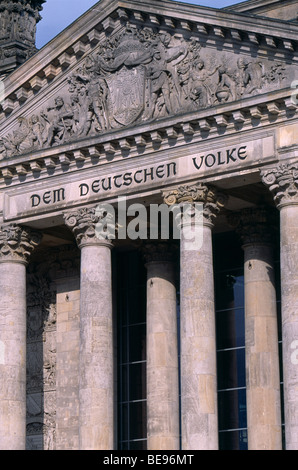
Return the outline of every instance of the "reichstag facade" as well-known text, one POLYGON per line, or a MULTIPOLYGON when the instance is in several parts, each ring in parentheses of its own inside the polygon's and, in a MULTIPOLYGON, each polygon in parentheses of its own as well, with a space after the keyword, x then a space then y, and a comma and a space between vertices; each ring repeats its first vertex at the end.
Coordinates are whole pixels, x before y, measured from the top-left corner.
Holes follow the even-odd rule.
POLYGON ((25 450, 298 450, 298 159, 297 76, 298 0, 248 0, 220 10, 167 0, 102 0, 39 51, 35 47, 36 26, 45 0, 5 0, 0 6, 0 449, 25 450))

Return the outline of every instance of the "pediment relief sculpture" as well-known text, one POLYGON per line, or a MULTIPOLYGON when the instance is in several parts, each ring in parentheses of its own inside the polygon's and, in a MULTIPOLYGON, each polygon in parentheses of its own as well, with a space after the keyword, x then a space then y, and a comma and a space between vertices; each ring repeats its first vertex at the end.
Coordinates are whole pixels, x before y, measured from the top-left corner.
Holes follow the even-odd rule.
POLYGON ((156 31, 151 28, 140 29, 127 25, 125 30, 101 43, 97 50, 86 56, 80 64, 66 80, 64 86, 47 105, 31 114, 19 117, 17 126, 0 136, 0 159, 7 158, 34 150, 62 144, 88 136, 101 134, 111 130, 134 125, 188 112, 192 112, 288 86, 286 82, 291 66, 264 58, 253 58, 228 51, 218 51, 204 45, 196 37, 185 38, 180 34, 156 31))

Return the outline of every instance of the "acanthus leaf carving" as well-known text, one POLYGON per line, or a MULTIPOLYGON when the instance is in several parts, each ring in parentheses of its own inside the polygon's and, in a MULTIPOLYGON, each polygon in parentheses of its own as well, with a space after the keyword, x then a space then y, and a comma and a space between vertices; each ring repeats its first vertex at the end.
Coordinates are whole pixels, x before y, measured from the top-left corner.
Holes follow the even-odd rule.
POLYGON ((0 260, 7 261, 5 260, 16 261, 21 262, 25 264, 27 263, 31 254, 36 246, 40 243, 41 239, 41 234, 38 232, 30 229, 26 227, 22 227, 15 224, 8 224, 0 227, 0 260))
POLYGON ((109 207, 106 212, 104 205, 101 207, 84 207, 68 213, 64 213, 64 220, 66 225, 73 233, 76 239, 77 244, 79 248, 85 245, 95 245, 104 243, 112 247, 112 243, 110 240, 114 239, 117 228, 115 217, 115 213, 109 212, 109 207))
MULTIPOLYGON (((164 203, 170 206, 176 205, 186 205, 184 204, 192 205, 199 203, 203 204, 203 210, 202 212, 204 224, 207 225, 212 226, 215 218, 226 203, 228 198, 225 194, 219 191, 214 187, 200 182, 188 185, 182 185, 174 189, 168 190, 163 192, 164 203)), ((178 215, 178 220, 181 220, 179 213, 178 215)))
POLYGON ((273 195, 274 201, 277 207, 279 208, 285 205, 298 204, 298 163, 285 163, 279 165, 274 168, 267 170, 262 171, 261 175, 263 183, 267 186, 273 195))

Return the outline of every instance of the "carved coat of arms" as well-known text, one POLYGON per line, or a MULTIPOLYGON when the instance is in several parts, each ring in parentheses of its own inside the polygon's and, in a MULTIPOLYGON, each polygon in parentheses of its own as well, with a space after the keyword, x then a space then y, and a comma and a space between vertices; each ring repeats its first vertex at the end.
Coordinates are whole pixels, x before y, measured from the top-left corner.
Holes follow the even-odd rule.
POLYGON ((38 111, 33 115, 20 117, 17 124, 10 133, 0 136, 0 160, 32 150, 62 144, 69 141, 115 129, 186 112, 192 112, 214 106, 223 102, 239 100, 243 97, 274 89, 283 86, 286 74, 286 65, 280 62, 272 62, 244 57, 239 59, 236 54, 230 53, 215 55, 200 43, 198 38, 188 38, 176 37, 167 32, 157 32, 152 29, 132 27, 129 22, 122 31, 100 44, 97 50, 87 56, 68 78, 61 92, 46 108, 38 111))
POLYGON ((136 67, 128 68, 124 66, 113 75, 107 78, 107 82, 110 93, 110 101, 112 113, 112 118, 121 125, 129 125, 136 121, 144 111, 145 103, 145 67, 141 65, 136 67))

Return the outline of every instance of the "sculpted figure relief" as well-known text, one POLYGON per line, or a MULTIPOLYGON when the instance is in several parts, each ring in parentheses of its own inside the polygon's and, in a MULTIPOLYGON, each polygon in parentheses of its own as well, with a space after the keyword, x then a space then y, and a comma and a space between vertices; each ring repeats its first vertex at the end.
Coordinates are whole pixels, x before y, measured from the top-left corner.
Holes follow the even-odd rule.
POLYGON ((215 52, 201 45, 197 39, 188 39, 166 32, 157 32, 149 28, 140 29, 127 25, 124 31, 105 41, 94 53, 87 56, 80 66, 69 76, 66 84, 57 97, 52 100, 47 107, 31 116, 23 116, 19 119, 18 126, 6 135, 0 136, 0 159, 6 158, 44 147, 49 147, 90 135, 94 135, 115 129, 186 112, 192 112, 214 106, 220 103, 232 101, 273 89, 280 86, 285 77, 286 67, 281 64, 244 57, 237 58, 233 53, 215 52))

